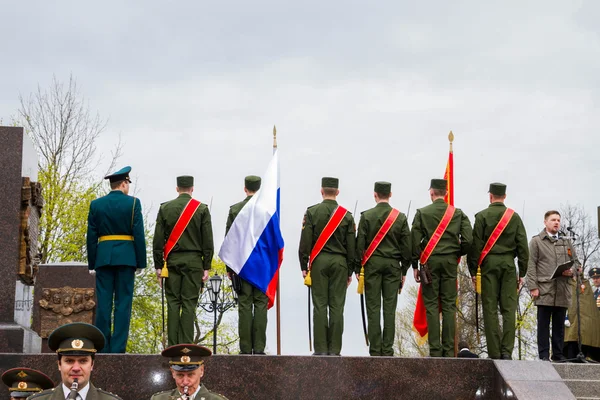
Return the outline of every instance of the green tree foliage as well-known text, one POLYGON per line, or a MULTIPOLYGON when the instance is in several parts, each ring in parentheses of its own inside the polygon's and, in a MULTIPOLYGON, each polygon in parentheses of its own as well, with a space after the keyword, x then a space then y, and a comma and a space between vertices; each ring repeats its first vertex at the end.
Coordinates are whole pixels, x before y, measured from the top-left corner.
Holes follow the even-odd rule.
MULTIPOLYGON (((90 202, 101 193, 101 181, 95 173, 101 159, 96 150, 96 142, 105 128, 106 122, 97 115, 93 115, 84 99, 79 93, 75 79, 71 76, 67 85, 60 82, 55 78, 49 88, 45 90, 39 88, 26 99, 21 96, 16 122, 25 128, 33 143, 38 154, 38 172, 45 202, 40 225, 40 250, 42 263, 68 260, 85 261, 85 237, 87 212, 90 202)), ((112 168, 120 152, 120 144, 116 144, 108 169, 112 168)))

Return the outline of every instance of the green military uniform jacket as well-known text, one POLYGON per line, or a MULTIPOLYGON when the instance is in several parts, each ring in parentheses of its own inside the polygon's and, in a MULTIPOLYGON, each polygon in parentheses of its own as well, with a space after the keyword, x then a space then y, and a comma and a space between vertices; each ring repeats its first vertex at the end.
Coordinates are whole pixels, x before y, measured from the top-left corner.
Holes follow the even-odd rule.
MULTIPOLYGON (((405 214, 400 213, 392 226, 372 255, 372 257, 380 257, 399 260, 402 266, 402 274, 406 274, 411 262, 411 243, 410 232, 405 214)), ((368 247, 385 221, 392 209, 391 205, 386 202, 380 202, 375 207, 361 213, 357 237, 355 273, 360 273, 362 258, 368 247)))
MULTIPOLYGON (((210 270, 214 251, 212 225, 210 212, 206 204, 200 204, 185 230, 169 255, 168 264, 182 262, 203 266, 203 270, 210 270)), ((182 193, 175 199, 161 204, 157 217, 153 245, 153 252, 155 268, 160 270, 163 266, 164 247, 177 221, 191 198, 190 194, 182 193)))
MULTIPOLYGON (((226 397, 219 394, 210 392, 203 384, 200 388, 193 400, 227 400, 226 397)), ((181 394, 179 392, 177 388, 172 390, 166 391, 154 394, 151 398, 151 400, 176 400, 181 398, 181 394)))
MULTIPOLYGON (((523 278, 526 274, 529 257, 529 252, 527 238, 523 223, 516 211, 484 261, 484 265, 487 261, 489 256, 498 255, 508 255, 514 258, 518 256, 519 276, 523 278)), ((481 211, 475 215, 475 222, 473 232, 473 244, 468 259, 468 265, 471 276, 476 276, 479 258, 488 239, 491 235, 507 208, 501 201, 490 204, 488 208, 481 211)))
MULTIPOLYGON (((311 252, 317 240, 332 216, 339 204, 334 200, 327 199, 316 205, 309 207, 305 213, 299 248, 299 253, 300 265, 302 270, 308 270, 308 263, 311 252)), ((346 257, 348 269, 348 276, 351 276, 356 267, 355 256, 355 226, 352 214, 348 211, 337 228, 322 249, 321 253, 339 254, 346 257)))
POLYGON ((87 243, 88 261, 88 268, 92 270, 106 266, 129 266, 137 268, 146 268, 146 246, 145 242, 143 218, 139 199, 125 194, 119 190, 113 190, 106 195, 91 202, 88 217, 87 243), (108 235, 127 235, 135 237, 133 241, 125 240, 111 240, 98 242, 99 237, 108 235))
MULTIPOLYGON (((66 395, 63 391, 63 385, 61 384, 55 388, 46 390, 31 396, 27 397, 27 400, 35 399, 38 400, 65 400, 66 395)), ((123 400, 116 395, 98 388, 97 388, 90 382, 90 387, 85 400, 123 400)))
MULTIPOLYGON (((252 195, 249 195, 242 201, 235 204, 231 206, 230 207, 226 224, 226 236, 230 229, 235 219, 239 213, 245 205, 252 197, 252 195)), ((234 272, 232 269, 227 266, 227 272, 232 273, 230 272, 234 272)))
MULTIPOLYGON (((446 210, 447 206, 443 199, 436 199, 432 204, 417 210, 413 222, 411 233, 413 251, 412 252, 412 264, 413 268, 417 269, 420 256, 426 245, 438 226, 446 210)), ((457 258, 468 253, 472 243, 472 229, 468 217, 457 207, 453 216, 448 226, 431 255, 434 256, 439 255, 456 256, 457 258)))
MULTIPOLYGON (((590 285, 589 280, 584 280, 583 284, 585 287, 584 292, 580 294, 580 313, 582 322, 581 327, 581 335, 582 345, 600 348, 600 310, 597 306, 594 297, 595 286, 590 285)), ((565 328, 564 342, 578 342, 578 330, 577 307, 576 295, 572 295, 572 304, 568 310, 568 316, 571 326, 565 328)), ((573 291, 577 290, 575 280, 569 280, 573 291)))

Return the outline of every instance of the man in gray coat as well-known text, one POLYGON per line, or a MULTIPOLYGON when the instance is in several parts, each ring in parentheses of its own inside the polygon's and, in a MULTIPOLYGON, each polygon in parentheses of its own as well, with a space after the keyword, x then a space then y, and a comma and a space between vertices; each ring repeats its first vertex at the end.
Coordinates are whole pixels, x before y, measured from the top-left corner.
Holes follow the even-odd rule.
POLYGON ((558 211, 552 210, 547 212, 544 217, 545 229, 531 239, 530 244, 530 255, 527 273, 527 283, 528 287, 537 307, 537 333, 539 358, 543 360, 549 360, 550 356, 550 322, 552 322, 552 361, 562 361, 566 359, 563 354, 564 340, 564 322, 567 310, 571 303, 571 289, 570 280, 576 269, 581 268, 571 241, 560 232, 560 215, 558 211), (574 264, 572 268, 563 272, 561 276, 551 279, 557 266, 572 260, 574 264))

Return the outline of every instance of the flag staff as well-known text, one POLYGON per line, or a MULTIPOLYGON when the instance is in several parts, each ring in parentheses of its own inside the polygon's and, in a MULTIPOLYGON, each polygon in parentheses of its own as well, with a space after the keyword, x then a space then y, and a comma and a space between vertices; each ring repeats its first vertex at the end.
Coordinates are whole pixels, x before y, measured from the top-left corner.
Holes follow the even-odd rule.
MULTIPOLYGON (((277 346, 277 355, 281 355, 281 341, 280 308, 281 310, 280 303, 280 282, 279 271, 278 274, 277 280, 276 301, 276 324, 277 346)), ((276 136, 277 134, 276 127, 274 124, 273 131, 273 155, 277 149, 277 140, 276 136)))

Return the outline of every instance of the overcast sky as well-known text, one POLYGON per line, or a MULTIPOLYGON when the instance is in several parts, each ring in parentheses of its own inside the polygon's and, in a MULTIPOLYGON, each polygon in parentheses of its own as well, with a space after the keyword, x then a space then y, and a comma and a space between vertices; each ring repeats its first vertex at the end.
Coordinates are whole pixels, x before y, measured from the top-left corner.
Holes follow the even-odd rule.
MULTIPOLYGON (((448 151, 447 132, 455 132, 455 203, 471 217, 488 204, 488 183, 498 181, 508 184, 507 204, 523 214, 529 237, 542 230, 543 212, 566 203, 581 204, 593 216, 599 203, 600 99, 600 3, 596 1, 507 1, 494 3, 477 1, 301 1, 166 2, 145 0, 96 2, 56 1, 7 2, 3 5, 0 116, 6 123, 17 112, 18 96, 50 85, 53 75, 65 83, 72 72, 91 108, 110 121, 97 145, 107 156, 121 134, 125 147, 119 164, 132 166, 136 192, 154 220, 159 203, 175 197, 175 176, 188 173, 196 177, 195 198, 208 203, 211 199, 216 252, 222 241, 229 206, 243 199, 243 176, 264 173, 271 155, 272 127, 277 126, 281 165, 282 230, 287 247, 281 273, 283 354, 308 354, 306 294, 299 269, 297 250, 304 209, 318 202, 321 176, 340 177, 340 203, 351 209, 357 200, 359 212, 373 206, 373 182, 384 179, 392 182, 392 205, 405 212, 412 200, 410 221, 416 208, 427 205, 429 179, 443 176, 448 151)), ((363 339, 355 281, 348 291, 343 355, 368 355, 363 339)), ((269 315, 268 349, 276 352, 275 313, 269 315)))

